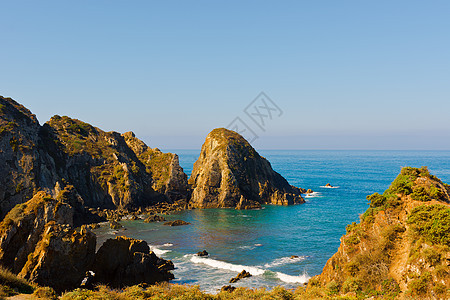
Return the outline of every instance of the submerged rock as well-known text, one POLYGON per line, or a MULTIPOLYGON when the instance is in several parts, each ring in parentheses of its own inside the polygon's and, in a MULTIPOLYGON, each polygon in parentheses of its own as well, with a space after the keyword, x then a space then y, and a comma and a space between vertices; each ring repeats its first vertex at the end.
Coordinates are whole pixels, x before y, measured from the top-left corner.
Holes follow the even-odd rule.
POLYGON ((163 224, 163 225, 172 226, 180 226, 187 225, 191 224, 191 223, 181 220, 177 220, 173 221, 170 221, 163 224))
POLYGON ((303 203, 304 199, 300 196, 305 190, 290 185, 282 176, 273 170, 269 162, 258 154, 255 150, 242 136, 235 132, 224 128, 218 128, 209 133, 203 145, 199 159, 195 162, 191 177, 189 179, 189 183, 193 188, 191 200, 191 206, 201 208, 234 207, 238 206, 242 207, 241 201, 249 203, 249 207, 256 207, 256 203, 263 204, 270 204, 285 205, 303 203))
POLYGON ((163 222, 167 220, 163 217, 158 215, 149 215, 144 221, 145 223, 158 222, 163 222))

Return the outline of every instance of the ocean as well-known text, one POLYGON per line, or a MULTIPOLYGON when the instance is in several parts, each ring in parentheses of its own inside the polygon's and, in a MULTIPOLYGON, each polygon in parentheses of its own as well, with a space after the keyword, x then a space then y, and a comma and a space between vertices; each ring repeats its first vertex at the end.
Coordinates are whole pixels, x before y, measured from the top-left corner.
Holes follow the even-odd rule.
MULTIPOLYGON (((284 207, 268 205, 259 210, 242 211, 233 209, 190 210, 167 216, 168 220, 180 219, 191 223, 191 225, 176 227, 163 226, 162 223, 145 223, 141 221, 122 221, 126 229, 116 232, 103 225, 97 232, 99 245, 107 238, 123 235, 147 241, 155 253, 163 258, 172 260, 175 266, 173 283, 197 285, 204 291, 215 293, 239 272, 244 269, 252 274, 252 277, 243 279, 233 285, 238 286, 271 288, 278 285, 293 288, 304 283, 312 276, 320 274, 326 262, 338 249, 341 237, 345 232, 346 225, 359 220, 359 216, 368 208, 366 196, 375 192, 382 193, 396 177, 403 166, 428 166, 431 173, 439 177, 445 182, 450 183, 450 151, 290 151, 269 150, 258 152, 270 161, 274 169, 288 180, 291 185, 313 190, 314 194, 305 197, 305 204, 284 207), (195 256, 194 254, 205 249, 210 255, 205 258, 195 256), (326 183, 332 184, 335 188, 325 188, 326 183)), ((179 155, 181 165, 189 177, 200 150, 171 150, 179 155)))

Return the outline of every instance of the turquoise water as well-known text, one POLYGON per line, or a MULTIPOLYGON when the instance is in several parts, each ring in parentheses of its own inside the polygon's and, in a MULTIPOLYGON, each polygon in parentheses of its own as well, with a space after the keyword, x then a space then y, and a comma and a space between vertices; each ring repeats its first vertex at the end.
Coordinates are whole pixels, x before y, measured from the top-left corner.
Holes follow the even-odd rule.
MULTIPOLYGON (((339 239, 345 232, 345 226, 354 221, 358 221, 359 215, 367 209, 366 195, 384 191, 398 174, 402 166, 428 166, 431 172, 446 182, 450 182, 450 151, 260 151, 271 163, 273 168, 282 175, 292 184, 300 187, 313 189, 316 193, 311 197, 305 198, 306 204, 286 207, 266 206, 260 210, 241 211, 230 209, 191 210, 168 216, 168 220, 181 219, 189 222, 193 225, 177 227, 167 227, 159 223, 146 224, 141 221, 127 221, 123 222, 127 230, 118 233, 104 227, 97 231, 100 241, 118 234, 146 240, 158 254, 164 258, 173 260, 177 268, 174 272, 176 279, 172 282, 199 285, 204 291, 215 292, 244 268, 255 276, 239 281, 235 286, 270 287, 281 285, 292 288, 306 281, 309 277, 320 273, 325 263, 336 251, 339 246, 339 239), (211 254, 208 258, 199 258, 192 254, 205 249, 211 254), (325 183, 330 183, 337 188, 325 188, 325 183), (292 254, 299 257, 291 259, 292 254)), ((180 163, 189 176, 192 166, 200 151, 186 150, 176 150, 180 157, 180 163)))

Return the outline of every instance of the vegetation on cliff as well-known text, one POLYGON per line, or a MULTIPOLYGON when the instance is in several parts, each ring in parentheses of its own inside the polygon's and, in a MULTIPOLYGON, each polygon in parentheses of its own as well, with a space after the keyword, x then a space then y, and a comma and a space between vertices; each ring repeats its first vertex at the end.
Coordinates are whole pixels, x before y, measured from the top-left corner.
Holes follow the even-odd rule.
POLYGON ((0 158, 5 163, 0 165, 0 220, 16 205, 28 201, 38 191, 42 190, 54 196, 64 187, 70 184, 79 195, 81 206, 93 208, 124 209, 149 206, 159 202, 170 202, 188 198, 189 192, 186 175, 179 165, 177 154, 163 153, 157 149, 152 149, 129 132, 122 135, 115 132, 106 132, 82 121, 64 116, 55 116, 42 126, 30 111, 12 99, 0 97, 0 158))
POLYGON ((331 294, 352 293, 359 296, 376 295, 386 298, 394 298, 400 295, 424 299, 443 299, 449 296, 450 282, 450 270, 448 262, 450 261, 450 206, 449 187, 436 177, 430 174, 426 167, 418 168, 405 167, 383 194, 376 193, 367 197, 370 207, 361 217, 361 222, 348 225, 346 235, 341 238, 341 245, 338 251, 327 263, 321 275, 311 278, 309 288, 318 287, 328 289, 331 294))

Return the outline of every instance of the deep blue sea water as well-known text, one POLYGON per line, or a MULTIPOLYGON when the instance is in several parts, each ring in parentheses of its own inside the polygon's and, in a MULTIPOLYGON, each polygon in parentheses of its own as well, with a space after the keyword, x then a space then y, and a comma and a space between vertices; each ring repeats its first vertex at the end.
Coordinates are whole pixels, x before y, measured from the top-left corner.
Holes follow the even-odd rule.
MULTIPOLYGON (((320 273, 327 260, 336 252, 340 243, 339 239, 345 232, 346 225, 359 220, 359 216, 368 208, 366 196, 375 192, 383 192, 399 173, 402 166, 428 166, 430 172, 450 184, 450 151, 258 151, 271 162, 273 168, 295 186, 313 189, 316 193, 311 197, 305 198, 306 204, 285 207, 269 205, 260 210, 241 211, 232 209, 191 210, 168 216, 168 220, 181 219, 189 222, 193 225, 174 227, 164 226, 160 223, 148 224, 138 221, 124 221, 125 231, 115 232, 105 227, 98 229, 99 245, 104 239, 120 234, 146 240, 157 254, 166 259, 171 259, 177 268, 174 272, 176 279, 172 282, 185 284, 200 285, 201 289, 210 292, 215 292, 244 268, 255 276, 237 282, 236 286, 261 287, 270 288, 277 285, 293 288, 306 281, 309 277, 320 273), (205 249, 211 254, 208 258, 200 258, 192 254, 205 249), (338 188, 325 188, 326 183, 329 183, 338 188), (290 259, 293 254, 299 258, 290 259)), ((180 157, 180 164, 189 176, 193 165, 198 157, 200 151, 188 150, 174 150, 180 157)))

